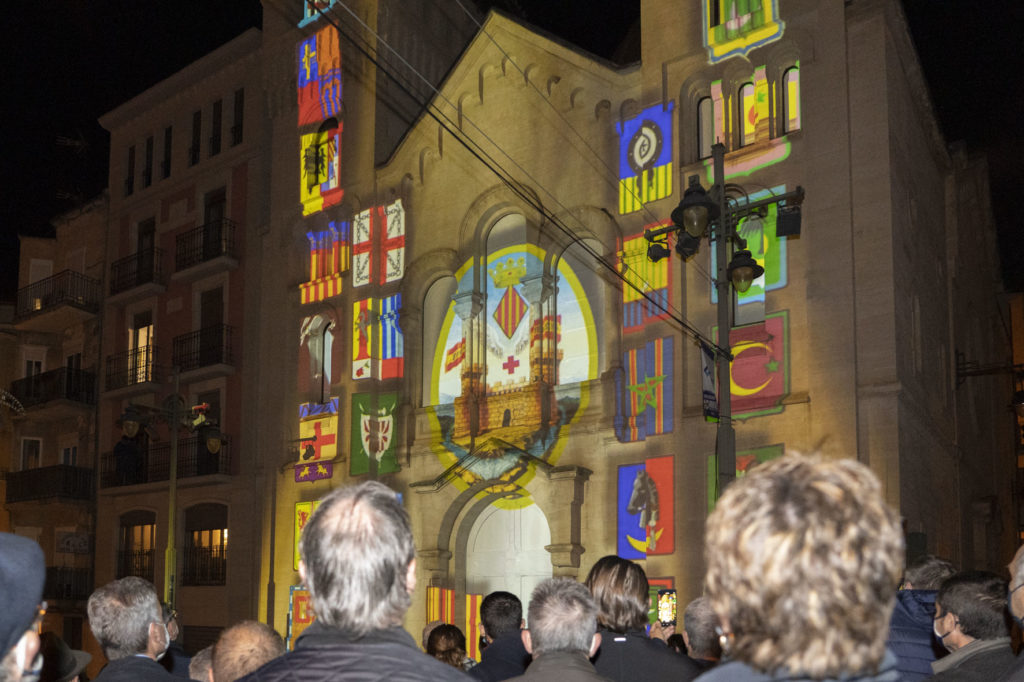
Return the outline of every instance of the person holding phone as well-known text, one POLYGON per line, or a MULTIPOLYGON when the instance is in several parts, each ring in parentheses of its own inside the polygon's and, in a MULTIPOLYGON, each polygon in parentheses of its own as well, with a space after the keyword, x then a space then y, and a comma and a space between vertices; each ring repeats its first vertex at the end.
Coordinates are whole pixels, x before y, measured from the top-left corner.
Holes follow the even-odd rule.
MULTIPOLYGON (((646 631, 649 602, 649 584, 643 569, 635 563, 614 555, 609 555, 598 560, 591 569, 585 583, 597 603, 601 645, 592 660, 598 673, 617 682, 665 679, 687 682, 696 678, 702 672, 693 662, 669 649, 662 640, 646 636, 646 631)), ((675 591, 666 591, 663 598, 659 598, 659 614, 662 614, 661 602, 665 604, 664 616, 658 616, 662 633, 670 634, 675 625, 671 606, 675 599, 675 591)))

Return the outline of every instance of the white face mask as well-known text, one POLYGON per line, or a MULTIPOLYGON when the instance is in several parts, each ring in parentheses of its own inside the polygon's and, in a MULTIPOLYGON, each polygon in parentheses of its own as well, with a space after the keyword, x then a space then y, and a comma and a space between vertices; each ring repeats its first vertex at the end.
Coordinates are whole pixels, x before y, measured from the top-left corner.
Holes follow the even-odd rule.
POLYGON ((166 624, 162 623, 161 624, 165 634, 163 648, 161 652, 157 655, 156 660, 158 661, 162 660, 165 656, 171 640, 169 634, 166 624))
POLYGON ((945 638, 949 636, 954 631, 955 627, 943 634, 939 632, 937 625, 939 621, 944 619, 944 616, 937 619, 933 619, 933 633, 938 640, 947 650, 952 651, 949 645, 946 643, 945 638))
POLYGON ((27 655, 28 635, 22 637, 16 649, 16 663, 18 668, 21 672, 20 678, 21 682, 37 682, 40 676, 43 663, 41 648, 28 666, 27 655))

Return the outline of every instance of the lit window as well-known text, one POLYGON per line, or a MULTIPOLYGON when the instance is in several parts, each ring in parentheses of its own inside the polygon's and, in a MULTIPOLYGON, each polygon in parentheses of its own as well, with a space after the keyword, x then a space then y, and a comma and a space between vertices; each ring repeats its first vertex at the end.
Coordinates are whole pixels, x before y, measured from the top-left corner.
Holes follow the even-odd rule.
POLYGON ((713 102, 710 97, 704 97, 698 101, 698 131, 697 129, 698 140, 699 158, 707 158, 711 156, 712 152, 711 148, 715 141, 713 102))
POLYGON ((746 83, 739 89, 739 114, 738 129, 740 136, 740 146, 745 146, 754 143, 756 136, 757 112, 755 90, 753 83, 746 83))
POLYGON ((185 558, 182 585, 224 585, 226 578, 226 554, 228 542, 227 515, 228 506, 214 503, 197 504, 185 510, 185 558))
POLYGON ((786 133, 801 129, 800 95, 799 67, 794 67, 787 70, 783 76, 783 102, 784 128, 786 133))
POLYGON ((117 568, 117 577, 136 576, 152 581, 154 573, 155 526, 155 513, 150 511, 136 510, 122 515, 120 519, 120 531, 117 568))

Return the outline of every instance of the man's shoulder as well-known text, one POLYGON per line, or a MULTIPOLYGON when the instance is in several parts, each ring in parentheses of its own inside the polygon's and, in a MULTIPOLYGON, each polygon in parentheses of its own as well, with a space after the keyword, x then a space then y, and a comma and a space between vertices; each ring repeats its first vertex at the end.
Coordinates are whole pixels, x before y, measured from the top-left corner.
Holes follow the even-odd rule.
POLYGON ((355 641, 319 642, 315 645, 300 647, 279 657, 242 679, 251 682, 272 682, 279 680, 327 679, 323 675, 340 680, 398 680, 412 682, 423 680, 440 680, 465 681, 470 679, 465 673, 424 654, 416 649, 397 642, 364 640, 355 641))
POLYGON ((108 682, 137 681, 172 682, 177 679, 168 672, 154 660, 146 657, 133 656, 112 661, 106 665, 95 679, 95 682, 108 682))

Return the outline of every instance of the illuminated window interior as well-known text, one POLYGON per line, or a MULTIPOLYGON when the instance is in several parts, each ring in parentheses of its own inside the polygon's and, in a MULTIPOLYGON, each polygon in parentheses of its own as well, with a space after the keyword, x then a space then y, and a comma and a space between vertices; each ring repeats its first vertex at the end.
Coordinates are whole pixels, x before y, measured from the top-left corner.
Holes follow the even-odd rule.
POLYGON ((184 568, 182 579, 182 585, 224 585, 226 577, 226 556, 228 541, 227 514, 228 510, 227 506, 215 503, 193 505, 185 510, 185 545, 184 568))
POLYGON ((709 158, 712 152, 711 149, 715 139, 713 101, 709 96, 699 99, 697 111, 698 115, 697 118, 698 130, 697 128, 698 142, 699 158, 709 158))
POLYGON ((756 136, 756 124, 757 120, 755 90, 753 83, 745 83, 739 90, 738 96, 739 106, 738 112, 739 116, 738 127, 740 137, 739 146, 745 146, 754 143, 756 136))
POLYGON ((799 67, 792 67, 785 72, 782 79, 783 91, 783 104, 784 128, 787 133, 801 129, 800 86, 799 67))
POLYGON ((154 574, 155 535, 156 525, 154 512, 143 510, 138 510, 124 513, 120 519, 120 531, 117 567, 117 577, 136 576, 152 581, 154 574))

